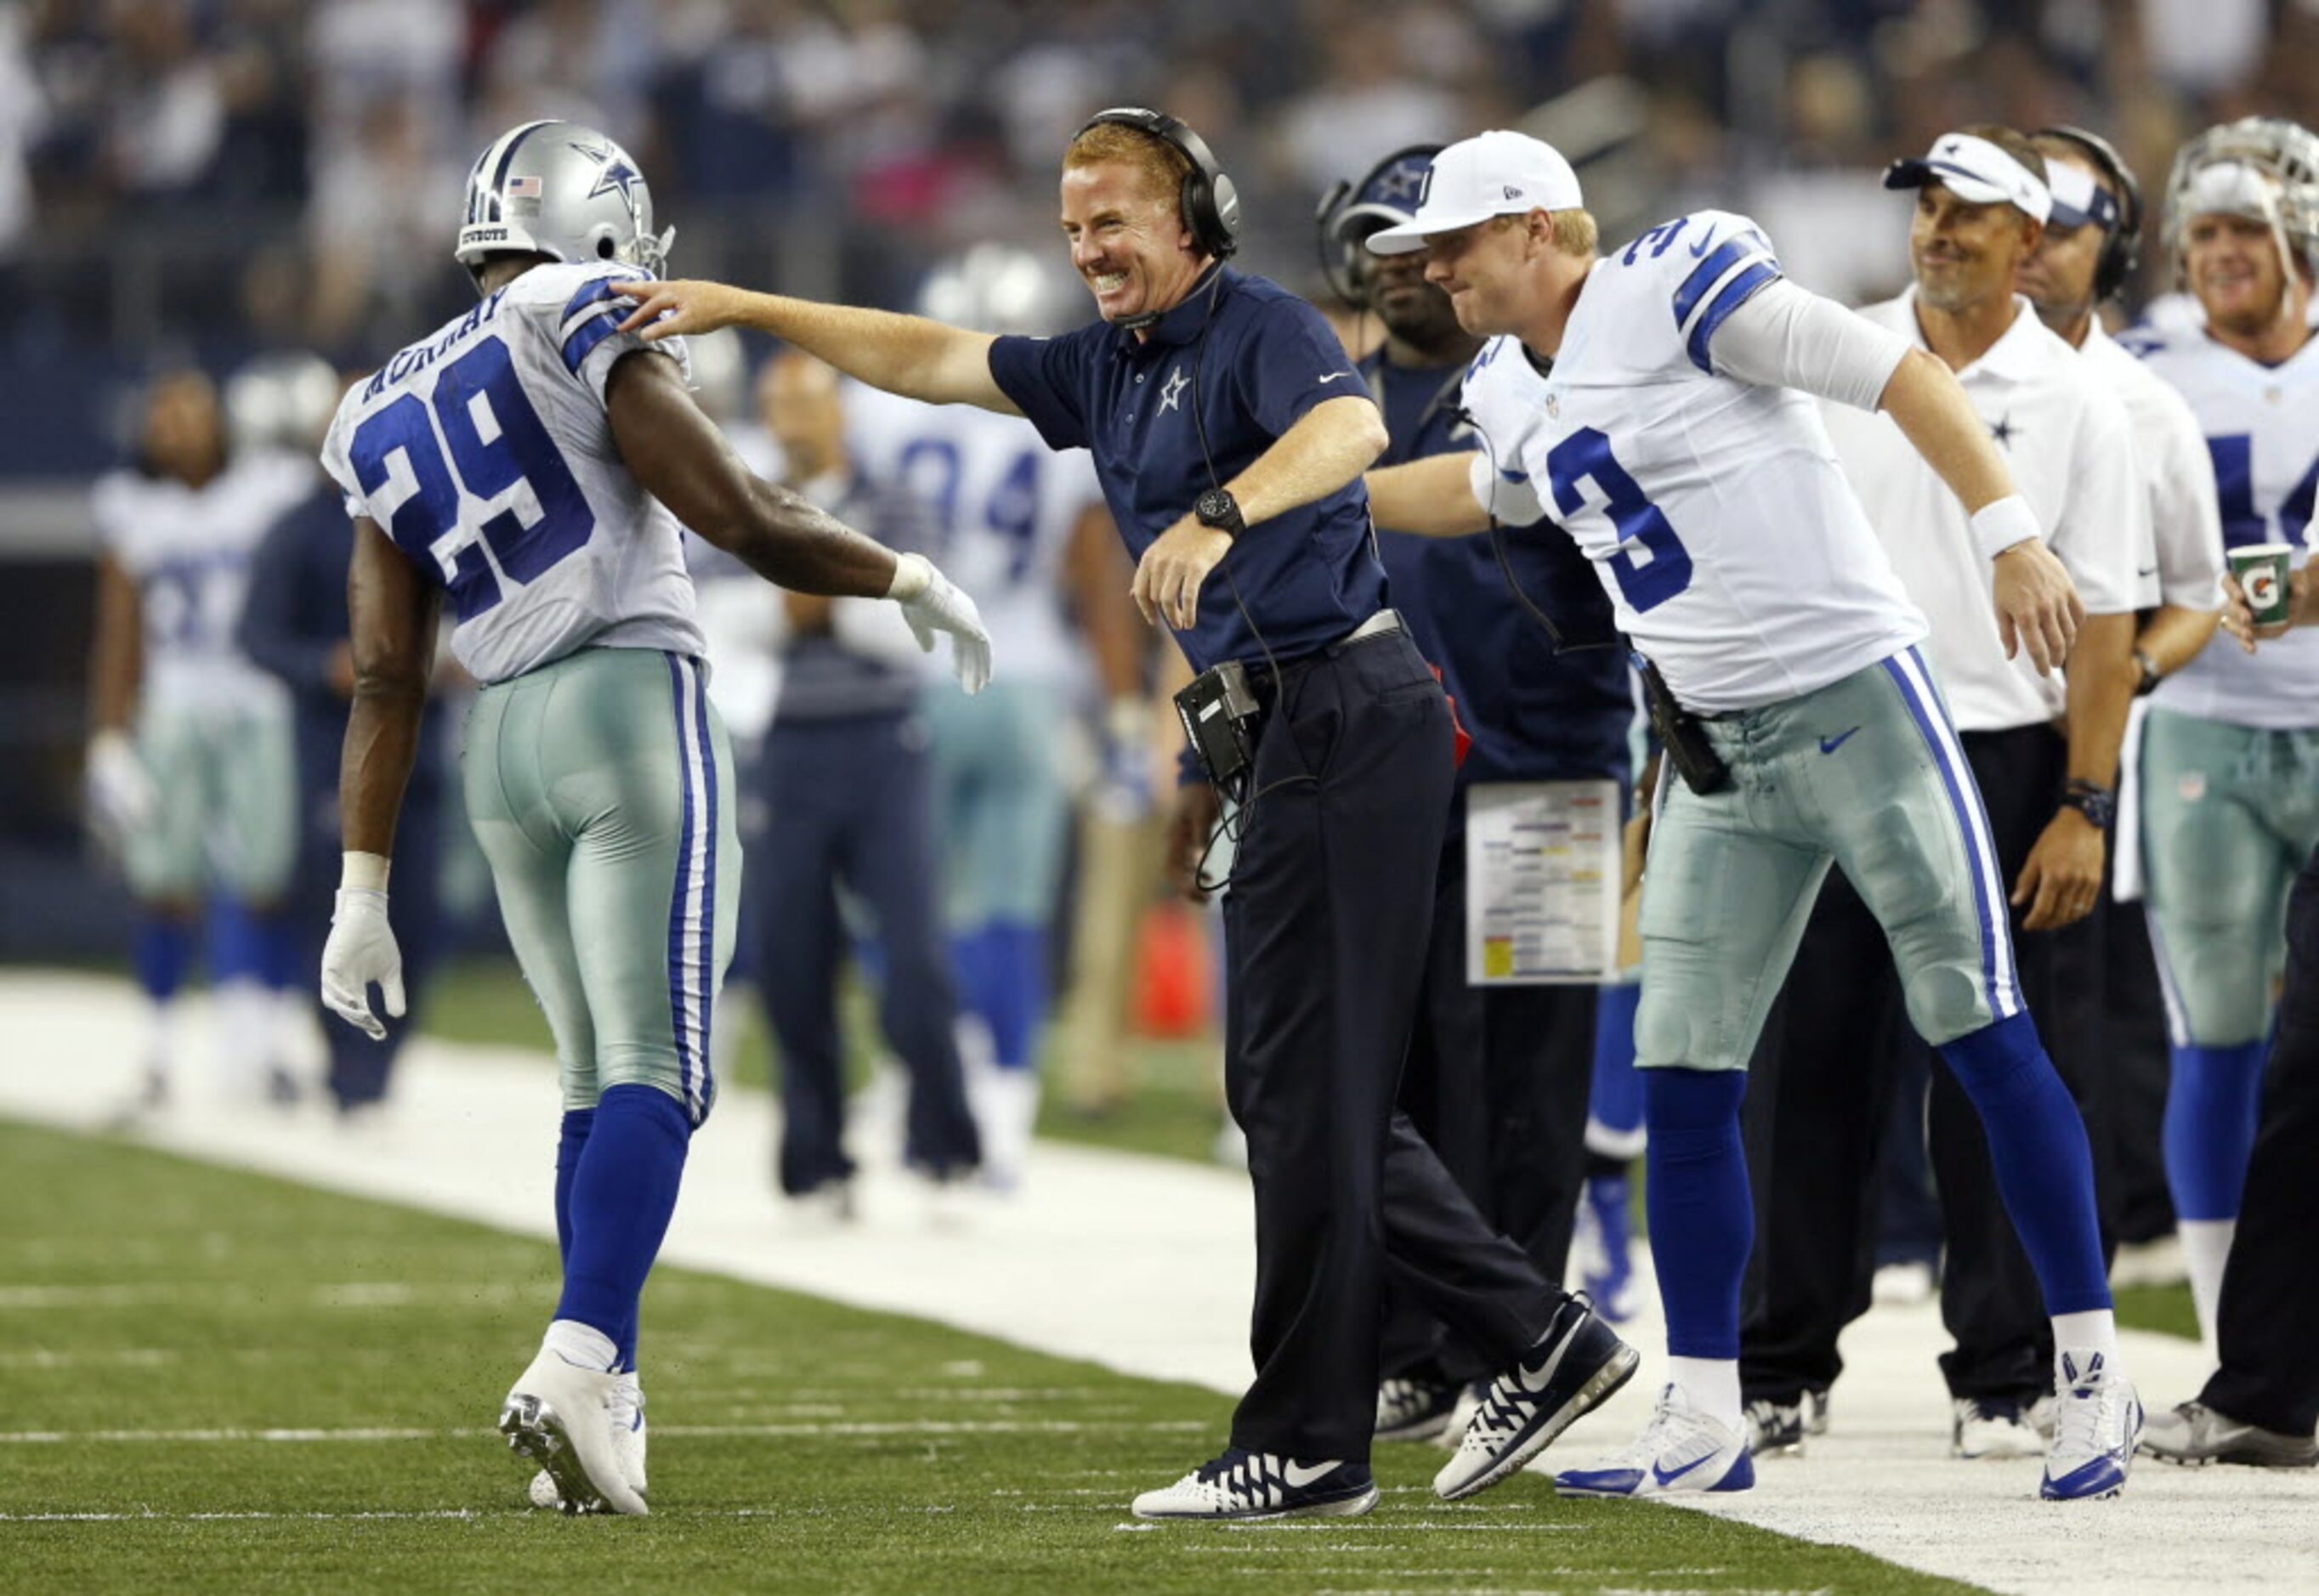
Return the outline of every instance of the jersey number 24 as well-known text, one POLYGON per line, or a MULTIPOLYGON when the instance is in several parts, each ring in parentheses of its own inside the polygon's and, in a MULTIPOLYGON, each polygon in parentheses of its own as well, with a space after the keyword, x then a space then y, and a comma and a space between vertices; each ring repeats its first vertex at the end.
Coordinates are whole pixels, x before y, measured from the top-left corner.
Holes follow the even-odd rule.
POLYGON ((389 517, 391 537, 409 556, 437 570, 463 622, 492 608, 503 595, 491 559, 510 580, 528 584, 589 540, 595 518, 577 482, 523 391, 509 351, 500 339, 491 337, 446 368, 434 385, 431 407, 406 392, 365 420, 355 435, 349 453, 359 483, 374 504, 400 476, 401 495, 389 517), (479 501, 486 514, 478 523, 462 511, 465 497, 479 501))

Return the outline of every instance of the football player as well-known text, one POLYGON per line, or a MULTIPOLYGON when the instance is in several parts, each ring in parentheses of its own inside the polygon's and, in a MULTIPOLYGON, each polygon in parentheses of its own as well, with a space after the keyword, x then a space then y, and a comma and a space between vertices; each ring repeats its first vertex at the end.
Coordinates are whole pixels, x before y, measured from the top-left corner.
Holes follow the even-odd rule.
MULTIPOLYGON (((2203 1335, 2213 1350, 2216 1306, 2255 1127, 2264 1049, 2285 955, 2285 906, 2291 881, 2319 840, 2319 634, 2296 631, 2251 655, 2234 647, 2206 648, 2152 695, 2143 748, 2143 832, 2150 917, 2168 1000, 2172 1065, 2163 1136, 2168 1175, 2203 1335)), ((2166 238, 2183 282, 2206 312, 2203 329, 2130 335, 2126 344, 2190 403, 2211 454, 2225 547, 2285 543, 2303 564, 2319 474, 2319 353, 2307 321, 2319 250, 2319 137, 2288 122, 2251 118, 2208 130, 2179 152, 2168 182, 2166 238)))
POLYGON ((350 1023, 382 1036, 367 992, 376 983, 389 1016, 403 1013, 401 960, 387 917, 388 861, 445 598, 455 614, 453 653, 483 687, 467 726, 465 798, 515 951, 554 1032, 564 1096, 555 1200, 565 1267, 563 1295, 538 1353, 509 1392, 499 1422, 512 1447, 547 1471, 566 1511, 645 1512, 636 1351, 638 1297, 672 1214, 689 1141, 715 1100, 708 1043, 718 987, 733 943, 737 851, 729 741, 708 699, 679 528, 687 526, 777 583, 801 591, 896 599, 923 647, 951 632, 954 667, 970 690, 988 677, 988 643, 971 602, 921 556, 894 555, 743 466, 688 392, 681 340, 653 348, 618 329, 622 285, 652 275, 673 234, 654 234, 649 188, 624 149, 598 131, 564 122, 529 122, 496 139, 473 167, 455 256, 474 277, 481 301, 349 389, 323 449, 324 465, 345 490, 356 546, 349 585, 355 690, 340 776, 345 867, 320 976, 325 1002, 350 1023))
POLYGON ((1917 645, 1926 631, 1837 466, 1811 394, 1888 412, 1972 512, 2005 643, 2049 672, 2065 657, 2082 610, 1988 433, 1946 367, 1900 338, 1787 282, 1768 240, 1746 218, 1712 210, 1673 219, 1601 259, 1575 175, 1557 150, 1526 135, 1493 131, 1443 151, 1415 217, 1367 240, 1377 253, 1421 250, 1469 331, 1491 334, 1464 388, 1485 448, 1371 473, 1378 520, 1444 536, 1554 514, 1590 559, 1638 651, 1676 780, 1662 780, 1641 904, 1643 984, 1634 1036, 1647 1094, 1649 1230, 1669 1328, 1671 1381, 1639 1440, 1598 1467, 1557 1471, 1565 1494, 1630 1496, 1745 1489, 1753 1483, 1737 1375, 1739 1287, 1753 1234, 1738 1120, 1746 1062, 1827 869, 1839 862, 1894 943, 1913 1023, 1956 1071, 1985 1123, 2002 1191, 2053 1315, 2062 1411, 2041 1490, 2048 1499, 2105 1497, 2123 1489, 2142 1411, 2119 1367, 2085 1130, 2014 985, 2006 905, 1974 780, 1917 645))
POLYGON ((157 378, 146 396, 138 464, 99 482, 92 507, 101 542, 87 776, 93 823, 117 851, 141 911, 133 960, 152 1014, 139 1108, 158 1106, 169 1091, 176 993, 190 956, 195 914, 210 901, 209 968, 215 994, 221 1076, 233 1095, 289 1100, 296 1089, 279 1052, 287 1009, 274 996, 291 978, 295 948, 278 908, 296 852, 294 753, 289 701, 281 685, 242 654, 234 639, 254 550, 269 526, 303 493, 310 468, 273 450, 231 448, 217 389, 200 371, 181 370, 157 378))

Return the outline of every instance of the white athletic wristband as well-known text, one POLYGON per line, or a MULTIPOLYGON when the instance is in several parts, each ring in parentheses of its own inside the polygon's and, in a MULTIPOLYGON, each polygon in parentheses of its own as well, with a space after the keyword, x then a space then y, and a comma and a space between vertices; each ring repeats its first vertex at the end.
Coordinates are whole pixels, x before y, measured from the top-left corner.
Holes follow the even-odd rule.
POLYGON ((343 853, 340 889, 370 890, 383 892, 386 890, 390 866, 390 860, 385 856, 365 852, 349 851, 343 853))
POLYGON ((934 573, 933 565, 924 556, 914 553, 905 553, 897 557, 895 572, 886 597, 896 601, 907 603, 922 596, 931 586, 934 573))
POLYGON ((2025 541, 2042 538, 2043 534, 2034 513, 2022 495, 2015 493, 1989 504, 1971 517, 1971 525, 1984 557, 1993 560, 2001 553, 2025 541))

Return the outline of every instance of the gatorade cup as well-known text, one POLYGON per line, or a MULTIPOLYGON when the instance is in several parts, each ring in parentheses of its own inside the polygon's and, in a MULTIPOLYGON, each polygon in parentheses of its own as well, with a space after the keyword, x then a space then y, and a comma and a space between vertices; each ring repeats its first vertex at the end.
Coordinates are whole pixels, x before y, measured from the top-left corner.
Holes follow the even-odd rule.
POLYGON ((2231 547, 2227 552, 2231 569, 2245 594, 2256 627, 2285 624, 2289 617, 2290 576, 2295 546, 2282 542, 2231 547))

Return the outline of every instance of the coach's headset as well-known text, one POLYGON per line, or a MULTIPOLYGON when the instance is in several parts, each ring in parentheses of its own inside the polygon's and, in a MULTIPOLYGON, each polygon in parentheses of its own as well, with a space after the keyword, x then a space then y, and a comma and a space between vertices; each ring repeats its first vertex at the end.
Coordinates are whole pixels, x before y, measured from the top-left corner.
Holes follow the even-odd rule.
POLYGON ((1117 107, 1098 112, 1075 132, 1074 140, 1099 125, 1113 124, 1133 128, 1161 140, 1180 153, 1189 164, 1179 190, 1179 214, 1199 251, 1218 260, 1229 259, 1239 248, 1241 210, 1235 183, 1221 167, 1204 139, 1181 121, 1166 113, 1141 107, 1117 107))
POLYGON ((2052 125, 2037 129, 2035 136, 2059 139, 2075 146, 2090 158, 2102 173, 2119 206, 2116 224, 2107 231, 2094 280, 2094 294, 2097 304, 2120 293, 2139 266, 2144 215, 2140 185, 2116 149, 2104 137, 2076 125, 2052 125))
POLYGON ((1446 147, 1435 141, 1407 146, 1382 158, 1356 181, 1337 180, 1322 197, 1314 213, 1321 268, 1332 291, 1347 304, 1359 311, 1370 310, 1365 243, 1367 233, 1396 220, 1376 212, 1374 226, 1356 232, 1347 226, 1361 195, 1394 167, 1412 159, 1431 160, 1446 147))

